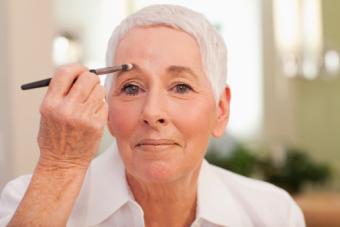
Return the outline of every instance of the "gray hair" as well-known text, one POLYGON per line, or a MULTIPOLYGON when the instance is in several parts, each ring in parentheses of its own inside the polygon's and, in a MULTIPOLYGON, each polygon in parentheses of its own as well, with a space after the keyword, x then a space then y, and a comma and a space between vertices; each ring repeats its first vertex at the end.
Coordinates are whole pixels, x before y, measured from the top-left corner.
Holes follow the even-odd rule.
MULTIPOLYGON (((106 64, 110 67, 113 63, 116 49, 120 41, 126 33, 135 27, 139 27, 157 25, 163 25, 184 31, 194 37, 198 44, 200 49, 203 67, 203 69, 211 84, 215 97, 216 101, 218 100, 224 89, 226 84, 227 70, 227 50, 222 37, 215 29, 211 23, 207 20, 203 14, 195 12, 185 7, 173 5, 151 5, 153 6, 146 7, 127 17, 116 28, 113 32, 109 41, 106 56, 106 64)), ((105 88, 109 91, 114 81, 112 76, 108 76, 105 81, 105 88)))

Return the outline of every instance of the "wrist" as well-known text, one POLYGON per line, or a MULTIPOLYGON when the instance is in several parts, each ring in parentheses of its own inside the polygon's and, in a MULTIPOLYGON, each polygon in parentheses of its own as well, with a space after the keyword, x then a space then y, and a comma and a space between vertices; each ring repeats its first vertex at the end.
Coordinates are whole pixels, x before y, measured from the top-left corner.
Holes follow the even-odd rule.
POLYGON ((89 166, 90 162, 73 162, 62 160, 44 158, 40 157, 36 167, 36 172, 43 173, 65 176, 65 175, 70 176, 72 176, 80 174, 80 175, 85 174, 89 166))
POLYGON ((91 158, 84 158, 80 159, 79 157, 73 157, 70 155, 63 157, 65 156, 54 155, 54 153, 52 152, 41 152, 39 160, 38 165, 45 169, 50 170, 62 170, 66 171, 71 170, 85 170, 89 167, 91 160, 91 158))
POLYGON ((10 225, 13 226, 48 226, 52 223, 56 226, 65 226, 74 206, 76 200, 80 192, 84 179, 85 179, 87 167, 83 165, 69 165, 69 163, 52 161, 48 159, 44 159, 40 158, 34 171, 28 188, 14 215, 13 216, 10 225))

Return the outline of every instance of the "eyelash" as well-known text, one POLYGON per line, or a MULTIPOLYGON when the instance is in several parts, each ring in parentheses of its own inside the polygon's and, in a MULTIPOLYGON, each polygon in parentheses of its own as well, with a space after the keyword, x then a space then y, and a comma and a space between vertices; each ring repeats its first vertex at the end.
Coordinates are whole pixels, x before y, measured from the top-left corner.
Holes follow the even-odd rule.
MULTIPOLYGON (((137 96, 140 91, 144 91, 141 87, 135 84, 130 83, 126 83, 121 89, 121 93, 123 93, 129 96, 137 96), (128 91, 128 89, 133 89, 132 91, 128 91)), ((185 83, 177 83, 179 84, 175 84, 170 90, 174 91, 179 94, 184 94, 195 90, 189 85, 185 83), (184 89, 186 90, 183 90, 184 89)))
POLYGON ((175 89, 176 93, 182 94, 187 93, 194 90, 193 89, 190 85, 189 85, 185 83, 179 83, 174 85, 172 89, 175 89), (185 91, 181 90, 183 91, 179 91, 179 89, 182 89, 185 88, 185 91))

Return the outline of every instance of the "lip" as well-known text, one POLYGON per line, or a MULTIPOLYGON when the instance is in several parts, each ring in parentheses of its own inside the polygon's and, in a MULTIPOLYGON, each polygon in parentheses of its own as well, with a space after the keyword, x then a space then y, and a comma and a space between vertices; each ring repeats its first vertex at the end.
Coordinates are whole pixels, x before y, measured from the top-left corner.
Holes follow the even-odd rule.
POLYGON ((136 147, 147 146, 152 146, 156 147, 161 146, 165 146, 178 145, 180 145, 173 140, 163 139, 144 139, 140 141, 136 144, 136 147))

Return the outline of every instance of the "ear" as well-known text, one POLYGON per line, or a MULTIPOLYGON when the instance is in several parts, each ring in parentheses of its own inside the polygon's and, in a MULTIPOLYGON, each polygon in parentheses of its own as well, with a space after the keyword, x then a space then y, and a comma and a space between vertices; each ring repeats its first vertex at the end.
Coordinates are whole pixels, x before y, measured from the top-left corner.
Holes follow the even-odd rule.
POLYGON ((230 104, 231 95, 230 88, 229 86, 226 86, 218 102, 217 107, 217 113, 216 120, 214 128, 212 132, 212 136, 217 137, 218 137, 222 136, 225 130, 225 128, 229 120, 230 104))

